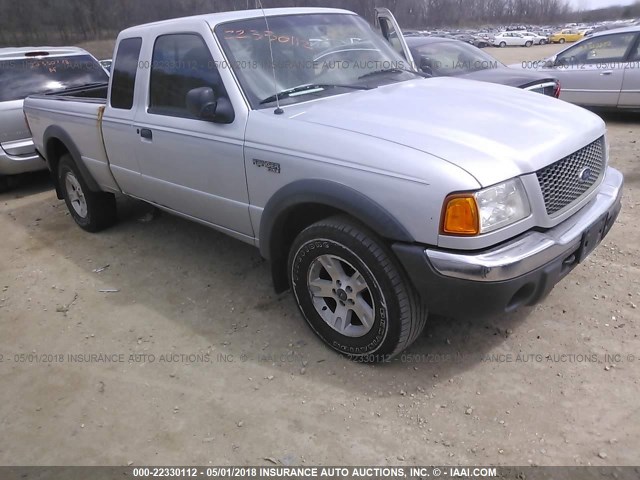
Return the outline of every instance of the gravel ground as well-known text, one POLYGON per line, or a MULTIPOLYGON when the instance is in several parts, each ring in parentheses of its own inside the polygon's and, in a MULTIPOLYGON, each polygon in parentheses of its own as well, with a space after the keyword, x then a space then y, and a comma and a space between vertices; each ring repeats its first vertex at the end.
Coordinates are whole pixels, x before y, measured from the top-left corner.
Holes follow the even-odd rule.
MULTIPOLYGON (((635 465, 639 464, 640 327, 640 226, 634 223, 640 203, 639 115, 607 114, 606 118, 611 146, 611 163, 626 174, 624 206, 618 222, 604 243, 538 306, 488 320, 431 318, 424 335, 406 353, 387 365, 371 366, 352 363, 323 347, 301 320, 290 295, 274 296, 267 267, 254 249, 201 226, 167 215, 150 215, 145 205, 122 201, 119 225, 95 236, 78 229, 42 174, 25 178, 19 188, 0 197, 0 465, 255 464, 361 464, 635 465)), ((505 48, 493 52, 508 64, 556 47, 505 48)))

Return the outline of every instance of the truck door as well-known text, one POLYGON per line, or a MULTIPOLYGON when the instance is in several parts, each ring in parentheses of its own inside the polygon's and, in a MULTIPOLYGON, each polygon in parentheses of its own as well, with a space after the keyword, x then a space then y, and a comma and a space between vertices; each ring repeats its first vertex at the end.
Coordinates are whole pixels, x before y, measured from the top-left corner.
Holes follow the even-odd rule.
POLYGON ((211 49, 216 47, 210 30, 206 30, 159 34, 143 53, 143 58, 151 60, 146 72, 145 97, 134 118, 137 136, 137 156, 149 200, 195 219, 203 221, 229 233, 254 238, 249 215, 249 203, 243 155, 244 132, 247 114, 246 106, 234 109, 235 117, 232 122, 225 124, 199 118, 189 111, 186 94, 196 89, 203 89, 218 98, 228 96, 223 79, 211 54, 211 49), (207 44, 205 37, 212 43, 207 44))
POLYGON ((140 169, 133 146, 137 143, 137 138, 133 124, 137 106, 134 97, 135 86, 137 78, 139 60, 142 43, 142 38, 138 37, 122 38, 118 45, 114 63, 112 66, 109 99, 102 123, 102 131, 105 149, 109 159, 111 171, 119 187, 127 194, 144 197, 140 177, 140 169))
POLYGON ((408 63, 407 69, 417 71, 416 65, 409 48, 405 40, 401 29, 395 18, 389 9, 385 8, 375 8, 376 26, 382 35, 391 45, 408 63))

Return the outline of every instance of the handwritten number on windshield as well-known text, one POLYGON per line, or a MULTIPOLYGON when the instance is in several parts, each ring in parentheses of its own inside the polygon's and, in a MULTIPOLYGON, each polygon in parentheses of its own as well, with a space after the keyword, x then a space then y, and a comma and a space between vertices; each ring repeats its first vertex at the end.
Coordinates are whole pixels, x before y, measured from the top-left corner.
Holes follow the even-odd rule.
POLYGON ((260 41, 267 38, 272 42, 276 42, 282 44, 289 44, 293 46, 300 46, 307 49, 312 49, 311 45, 309 41, 300 38, 294 35, 279 35, 267 30, 263 31, 251 30, 250 31, 244 30, 228 30, 224 32, 225 40, 249 40, 260 41))

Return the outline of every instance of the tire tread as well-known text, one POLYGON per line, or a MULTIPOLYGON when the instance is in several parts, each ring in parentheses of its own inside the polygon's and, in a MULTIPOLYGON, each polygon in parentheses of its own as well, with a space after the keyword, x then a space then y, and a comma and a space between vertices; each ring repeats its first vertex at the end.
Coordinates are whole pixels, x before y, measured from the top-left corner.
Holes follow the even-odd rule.
POLYGON ((382 241, 376 241, 377 235, 359 222, 346 215, 336 215, 317 222, 307 228, 325 227, 335 229, 352 238, 358 242, 372 254, 391 282, 399 303, 401 324, 400 329, 400 335, 396 346, 389 356, 393 357, 407 348, 415 341, 425 328, 428 316, 428 311, 424 303, 404 272, 391 251, 382 241))

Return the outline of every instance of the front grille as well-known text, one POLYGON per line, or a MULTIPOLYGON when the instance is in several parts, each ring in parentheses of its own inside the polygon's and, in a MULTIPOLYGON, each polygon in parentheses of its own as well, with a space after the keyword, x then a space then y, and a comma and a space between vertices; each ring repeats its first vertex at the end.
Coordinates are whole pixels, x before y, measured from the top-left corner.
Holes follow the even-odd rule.
POLYGON ((593 186, 604 170, 605 164, 605 155, 604 136, 599 139, 570 155, 536 172, 537 176, 544 198, 547 214, 552 215, 569 206, 580 199, 593 186))

